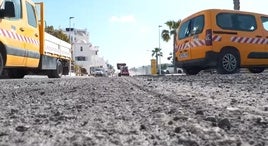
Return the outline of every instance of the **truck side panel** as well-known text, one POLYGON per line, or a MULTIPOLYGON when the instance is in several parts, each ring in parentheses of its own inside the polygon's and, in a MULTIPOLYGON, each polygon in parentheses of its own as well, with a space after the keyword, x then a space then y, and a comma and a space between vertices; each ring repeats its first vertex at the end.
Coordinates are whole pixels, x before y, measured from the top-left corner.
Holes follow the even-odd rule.
POLYGON ((45 55, 62 59, 68 59, 68 61, 71 57, 71 46, 70 44, 55 37, 47 33, 45 33, 45 45, 43 55, 45 55))

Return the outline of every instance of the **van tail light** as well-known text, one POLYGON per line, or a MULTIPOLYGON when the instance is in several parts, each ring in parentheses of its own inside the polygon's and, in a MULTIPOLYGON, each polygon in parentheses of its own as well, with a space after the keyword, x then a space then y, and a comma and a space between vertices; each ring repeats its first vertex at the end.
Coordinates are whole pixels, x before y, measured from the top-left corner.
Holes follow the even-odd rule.
POLYGON ((212 40, 213 42, 212 37, 212 29, 207 29, 206 32, 206 37, 205 42, 206 46, 212 46, 212 40))

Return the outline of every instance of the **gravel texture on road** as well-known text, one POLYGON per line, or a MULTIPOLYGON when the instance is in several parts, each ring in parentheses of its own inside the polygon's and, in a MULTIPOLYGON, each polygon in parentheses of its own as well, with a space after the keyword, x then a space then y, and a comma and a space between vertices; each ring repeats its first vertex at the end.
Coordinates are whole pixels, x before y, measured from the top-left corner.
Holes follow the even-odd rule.
POLYGON ((6 146, 13 145, 28 146, 33 145, 52 146, 77 146, 84 145, 111 146, 115 145, 128 146, 148 145, 173 146, 268 146, 268 74, 254 74, 240 73, 231 75, 203 74, 195 76, 168 76, 154 77, 150 76, 136 77, 106 77, 92 78, 94 77, 53 79, 43 78, 28 78, 17 80, 6 79, 0 80, 0 145, 6 146))

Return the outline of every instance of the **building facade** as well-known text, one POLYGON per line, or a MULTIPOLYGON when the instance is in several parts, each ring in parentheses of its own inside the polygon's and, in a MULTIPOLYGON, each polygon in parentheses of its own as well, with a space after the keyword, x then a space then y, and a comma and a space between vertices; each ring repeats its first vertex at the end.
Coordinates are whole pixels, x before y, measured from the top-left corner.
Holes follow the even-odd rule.
POLYGON ((105 61, 104 58, 98 56, 99 48, 98 46, 95 46, 90 43, 89 38, 89 34, 86 29, 79 29, 67 28, 65 32, 64 33, 69 36, 71 44, 72 44, 72 57, 74 61, 74 64, 86 69, 87 73, 90 73, 90 68, 95 67, 101 67, 105 69, 107 69, 107 66, 105 61))

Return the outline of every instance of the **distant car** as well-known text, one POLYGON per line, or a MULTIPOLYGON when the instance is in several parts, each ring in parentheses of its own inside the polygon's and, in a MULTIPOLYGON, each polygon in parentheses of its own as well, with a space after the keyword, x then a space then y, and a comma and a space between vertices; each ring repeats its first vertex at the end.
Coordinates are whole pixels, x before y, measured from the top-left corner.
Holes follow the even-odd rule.
MULTIPOLYGON (((170 74, 168 70, 164 69, 161 70, 161 75, 168 74, 170 74)), ((159 71, 157 71, 157 74, 159 74, 159 71)))
MULTIPOLYGON (((174 67, 175 66, 171 65, 170 66, 169 65, 165 71, 166 74, 174 74, 174 67)), ((177 73, 183 73, 183 72, 182 68, 177 68, 177 73)))
POLYGON ((104 69, 100 68, 98 68, 94 69, 94 71, 92 73, 93 76, 105 76, 105 72, 104 69))

